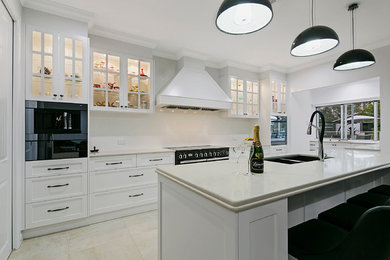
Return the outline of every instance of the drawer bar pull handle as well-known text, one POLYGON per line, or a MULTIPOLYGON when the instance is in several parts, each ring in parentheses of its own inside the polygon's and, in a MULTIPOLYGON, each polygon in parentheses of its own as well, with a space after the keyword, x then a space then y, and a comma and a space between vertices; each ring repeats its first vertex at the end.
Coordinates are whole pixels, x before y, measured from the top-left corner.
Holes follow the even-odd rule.
POLYGON ((63 207, 65 208, 61 208, 52 210, 47 210, 47 212, 51 213, 52 212, 56 212, 66 210, 70 208, 68 207, 63 207))
POLYGON ((164 160, 161 158, 157 158, 159 159, 151 159, 148 161, 152 162, 156 161, 160 161, 164 160))
POLYGON ((48 171, 65 170, 67 170, 71 167, 59 167, 55 168, 48 168, 48 171))
POLYGON ((106 163, 106 165, 120 165, 123 163, 121 162, 115 162, 111 163, 106 163))
POLYGON ((65 183, 67 184, 55 185, 50 185, 46 187, 48 188, 56 188, 60 187, 69 186, 69 183, 65 183))
POLYGON ((145 175, 143 174, 137 174, 135 175, 129 175, 130 178, 137 177, 141 177, 145 175))
POLYGON ((138 197, 144 195, 143 193, 138 193, 140 194, 129 195, 129 197, 138 197))

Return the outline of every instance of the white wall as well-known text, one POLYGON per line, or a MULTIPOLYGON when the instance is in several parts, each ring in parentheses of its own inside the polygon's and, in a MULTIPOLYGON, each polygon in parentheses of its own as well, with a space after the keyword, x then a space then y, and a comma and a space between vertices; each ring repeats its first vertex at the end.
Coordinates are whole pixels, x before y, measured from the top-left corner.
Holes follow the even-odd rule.
POLYGON ((381 149, 386 152, 390 152, 390 121, 389 117, 390 109, 390 75, 389 71, 390 65, 390 46, 372 50, 377 62, 374 66, 358 70, 341 72, 332 71, 333 63, 327 63, 311 68, 288 74, 288 82, 291 92, 288 100, 289 104, 289 127, 290 131, 289 140, 291 152, 306 152, 308 148, 308 140, 311 138, 306 135, 306 129, 310 115, 313 111, 312 105, 316 102, 323 103, 329 103, 338 101, 344 99, 359 99, 359 97, 366 97, 368 92, 373 96, 377 95, 379 91, 372 89, 363 91, 365 85, 356 85, 354 89, 350 83, 362 81, 375 78, 379 79, 380 85, 381 115, 381 149), (331 87, 344 86, 344 92, 338 92, 331 87), (303 90, 319 89, 315 91, 305 91, 303 90), (322 95, 327 92, 330 96, 322 95), (321 90, 322 87, 327 87, 321 90), (326 102, 327 98, 330 101, 326 102))
MULTIPOLYGON (((180 111, 170 112, 160 112, 158 109, 155 113, 149 114, 119 113, 121 112, 104 112, 94 111, 90 113, 90 147, 96 146, 100 149, 104 150, 121 149, 130 149, 188 145, 221 144, 232 144, 243 141, 244 138, 253 135, 253 126, 258 120, 236 119, 226 117, 226 112, 196 112, 198 113, 180 111)), ((122 42, 115 41, 92 35, 90 35, 91 41, 91 48, 97 48, 103 50, 108 50, 148 58, 152 58, 152 50, 142 47, 122 42)), ((177 61, 159 57, 153 57, 155 68, 155 93, 157 93, 169 83, 177 73, 177 61)), ((212 68, 205 68, 220 85, 220 70, 212 68)))

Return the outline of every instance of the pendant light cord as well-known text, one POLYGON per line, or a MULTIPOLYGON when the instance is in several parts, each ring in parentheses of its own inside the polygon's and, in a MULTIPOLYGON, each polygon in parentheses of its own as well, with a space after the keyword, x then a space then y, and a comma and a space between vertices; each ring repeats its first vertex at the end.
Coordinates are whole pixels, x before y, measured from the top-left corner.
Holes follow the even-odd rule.
POLYGON ((315 26, 314 25, 314 0, 311 0, 311 22, 310 20, 311 24, 311 27, 315 26))
POLYGON ((352 45, 353 51, 355 48, 355 28, 354 9, 352 9, 352 43, 353 47, 352 45))

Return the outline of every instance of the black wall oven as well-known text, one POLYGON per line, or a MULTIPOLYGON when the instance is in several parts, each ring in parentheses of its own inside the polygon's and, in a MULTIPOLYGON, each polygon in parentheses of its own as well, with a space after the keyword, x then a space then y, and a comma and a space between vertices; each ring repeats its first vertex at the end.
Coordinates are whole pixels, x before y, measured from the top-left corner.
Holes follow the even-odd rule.
POLYGON ((32 101, 26 101, 25 128, 25 141, 26 161, 58 159, 75 158, 87 157, 88 141, 88 109, 86 104, 58 103, 54 102, 32 101))

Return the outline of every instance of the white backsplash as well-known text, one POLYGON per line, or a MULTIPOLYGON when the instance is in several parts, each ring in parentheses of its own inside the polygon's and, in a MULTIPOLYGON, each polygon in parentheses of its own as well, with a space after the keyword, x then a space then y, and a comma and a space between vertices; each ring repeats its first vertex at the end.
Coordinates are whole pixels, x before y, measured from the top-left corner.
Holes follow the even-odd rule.
POLYGON ((107 112, 91 112, 90 119, 90 149, 94 146, 102 150, 148 149, 159 148, 173 146, 200 145, 232 145, 240 143, 247 137, 252 136, 253 126, 259 120, 238 119, 228 118, 221 112, 196 112, 198 113, 180 111, 176 110, 175 112, 157 112, 153 114, 139 114, 107 112))

